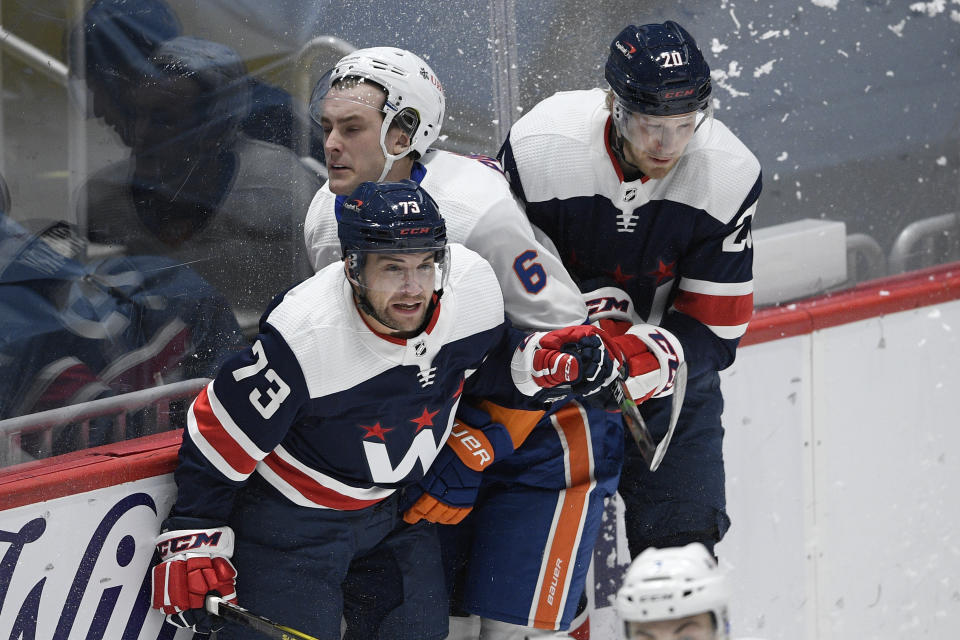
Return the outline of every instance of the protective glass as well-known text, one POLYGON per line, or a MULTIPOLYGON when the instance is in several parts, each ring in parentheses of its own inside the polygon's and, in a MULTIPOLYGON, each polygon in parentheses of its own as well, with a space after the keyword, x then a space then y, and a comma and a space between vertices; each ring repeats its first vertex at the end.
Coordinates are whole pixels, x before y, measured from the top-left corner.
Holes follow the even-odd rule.
POLYGON ((642 152, 663 159, 671 159, 680 157, 696 132, 701 130, 708 131, 712 123, 712 108, 708 107, 704 110, 677 115, 665 116, 656 116, 630 111, 617 100, 615 122, 620 135, 630 141, 632 145, 642 152))
POLYGON ((445 246, 434 249, 415 248, 403 250, 391 249, 383 251, 365 250, 349 250, 346 256, 348 277, 355 286, 368 291, 384 294, 406 294, 412 296, 422 295, 429 297, 432 293, 443 289, 449 276, 450 266, 450 255, 449 248, 445 246))

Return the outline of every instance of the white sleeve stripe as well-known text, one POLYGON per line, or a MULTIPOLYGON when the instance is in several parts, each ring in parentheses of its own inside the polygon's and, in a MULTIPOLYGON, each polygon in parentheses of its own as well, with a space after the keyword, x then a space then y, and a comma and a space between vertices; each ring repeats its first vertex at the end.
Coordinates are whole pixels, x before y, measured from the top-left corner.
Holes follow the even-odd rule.
MULTIPOLYGON (((243 481, 250 477, 246 474, 236 471, 202 435, 199 430, 195 415, 193 410, 196 400, 194 400, 187 415, 187 429, 188 435, 204 457, 221 473, 230 480, 237 481, 243 481)), ((207 388, 209 397, 213 385, 212 381, 207 388)))
MULTIPOLYGON (((273 451, 282 461, 290 465, 321 486, 354 499, 363 500, 374 500, 381 499, 391 494, 394 490, 376 486, 368 488, 361 488, 348 485, 307 466, 295 458, 280 445, 273 451)), ((262 469, 267 465, 261 465, 262 469)))
POLYGON ((745 333, 748 326, 748 322, 743 324, 730 326, 708 325, 707 326, 714 334, 723 339, 734 339, 742 337, 745 333))
POLYGON ((227 410, 219 400, 214 390, 214 383, 212 380, 207 389, 208 402, 209 402, 211 409, 223 428, 227 433, 244 451, 248 455, 255 460, 261 460, 267 456, 269 452, 262 451, 246 434, 234 421, 227 410))
POLYGON ((686 278, 681 278, 679 288, 688 292, 718 296, 739 296, 751 294, 754 290, 753 281, 730 283, 721 283, 709 281, 686 278))

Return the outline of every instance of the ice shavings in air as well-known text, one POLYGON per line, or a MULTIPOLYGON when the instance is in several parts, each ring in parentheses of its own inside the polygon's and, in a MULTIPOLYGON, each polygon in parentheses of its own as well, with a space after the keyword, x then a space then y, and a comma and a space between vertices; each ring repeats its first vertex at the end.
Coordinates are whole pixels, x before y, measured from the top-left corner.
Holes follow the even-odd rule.
POLYGON ((908 6, 910 10, 917 13, 924 13, 930 17, 933 17, 942 13, 946 10, 946 0, 935 0, 928 2, 916 2, 908 6))
POLYGON ((775 65, 776 60, 771 60, 756 68, 753 73, 753 78, 758 78, 764 75, 771 73, 774 63, 775 65))

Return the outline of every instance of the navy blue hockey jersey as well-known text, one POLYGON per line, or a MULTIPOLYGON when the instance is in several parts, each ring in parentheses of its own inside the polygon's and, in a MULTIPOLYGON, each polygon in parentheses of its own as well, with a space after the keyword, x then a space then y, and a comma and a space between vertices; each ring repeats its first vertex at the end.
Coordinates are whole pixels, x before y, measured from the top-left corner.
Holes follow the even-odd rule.
POLYGON ((543 101, 515 123, 499 155, 515 192, 525 203, 529 219, 550 239, 586 298, 592 320, 607 316, 660 325, 679 338, 692 374, 728 367, 753 312, 751 221, 761 189, 761 168, 756 158, 719 120, 706 131, 698 131, 674 169, 664 178, 626 181, 608 141, 611 121, 603 90, 561 92, 543 101))
POLYGON ((444 293, 425 332, 406 341, 374 333, 360 317, 341 263, 333 263, 290 291, 266 317, 254 345, 226 363, 190 408, 176 479, 180 493, 173 514, 226 519, 236 490, 255 472, 294 504, 307 507, 352 510, 372 505, 423 476, 450 432, 457 404, 464 393, 494 398, 513 407, 542 408, 515 388, 510 375, 510 358, 523 336, 505 320, 501 293, 491 267, 478 255, 459 245, 451 245, 452 270, 444 293))

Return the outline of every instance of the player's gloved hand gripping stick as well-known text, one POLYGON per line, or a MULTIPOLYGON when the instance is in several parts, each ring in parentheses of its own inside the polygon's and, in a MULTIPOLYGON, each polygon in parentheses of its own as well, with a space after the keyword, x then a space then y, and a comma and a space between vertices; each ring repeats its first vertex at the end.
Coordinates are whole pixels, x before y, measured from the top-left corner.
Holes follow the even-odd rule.
POLYGON ((599 393, 617 381, 621 364, 617 358, 619 350, 608 343, 602 330, 591 325, 579 325, 546 332, 532 333, 517 349, 511 361, 511 372, 514 384, 525 395, 556 400, 563 398, 554 389, 586 397, 599 393))
POLYGON ((274 622, 264 617, 252 613, 242 607, 214 595, 209 595, 206 599, 205 608, 208 613, 256 631, 265 637, 277 640, 319 640, 315 637, 274 622))

